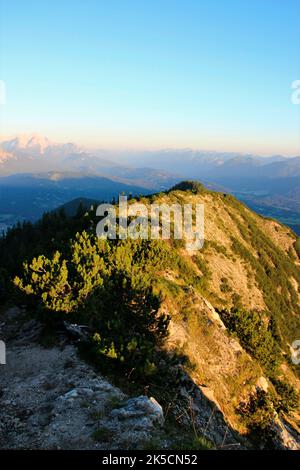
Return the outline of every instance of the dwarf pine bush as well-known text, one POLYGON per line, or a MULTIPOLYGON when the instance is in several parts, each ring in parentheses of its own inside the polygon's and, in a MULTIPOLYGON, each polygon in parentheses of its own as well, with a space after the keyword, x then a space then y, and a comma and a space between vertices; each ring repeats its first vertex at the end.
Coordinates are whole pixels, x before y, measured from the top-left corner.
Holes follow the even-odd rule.
POLYGON ((43 310, 45 318, 54 312, 62 318, 67 314, 70 320, 87 324, 93 332, 91 338, 91 347, 96 355, 116 360, 120 363, 138 369, 149 368, 152 363, 156 348, 166 336, 169 320, 168 316, 159 313, 160 297, 153 293, 152 282, 156 271, 164 268, 170 258, 168 246, 159 241, 135 240, 120 240, 107 242, 85 232, 77 234, 63 254, 57 251, 50 259, 42 255, 33 259, 31 263, 24 263, 22 278, 17 276, 14 281, 15 286, 43 310))

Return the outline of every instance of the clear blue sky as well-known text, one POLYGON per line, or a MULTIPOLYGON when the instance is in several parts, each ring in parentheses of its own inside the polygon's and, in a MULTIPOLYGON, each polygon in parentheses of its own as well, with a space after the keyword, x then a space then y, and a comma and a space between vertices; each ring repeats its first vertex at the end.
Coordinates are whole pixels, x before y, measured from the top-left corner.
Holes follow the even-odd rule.
POLYGON ((33 1, 1 0, 1 15, 0 78, 6 82, 7 102, 0 110, 2 136, 24 133, 38 132, 56 140, 77 142, 88 146, 109 147, 187 147, 222 150, 237 150, 246 152, 300 154, 300 106, 291 104, 291 83, 300 78, 300 0, 72 0, 33 1))

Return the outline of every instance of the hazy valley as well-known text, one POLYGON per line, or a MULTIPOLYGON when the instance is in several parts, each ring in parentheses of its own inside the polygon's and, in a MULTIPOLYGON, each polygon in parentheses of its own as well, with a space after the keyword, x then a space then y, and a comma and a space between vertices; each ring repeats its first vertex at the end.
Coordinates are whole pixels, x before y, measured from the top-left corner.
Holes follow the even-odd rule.
POLYGON ((122 193, 138 195, 166 190, 184 178, 198 179, 208 187, 233 194, 263 215, 276 218, 290 226, 299 234, 300 214, 300 157, 290 158, 281 156, 263 157, 230 153, 196 151, 188 149, 135 152, 97 150, 93 151, 86 151, 71 143, 63 144, 53 144, 46 138, 38 136, 25 136, 2 142, 0 148, 0 229, 10 226, 18 221, 27 220, 36 221, 45 211, 49 211, 73 199, 80 197, 108 201, 122 193))

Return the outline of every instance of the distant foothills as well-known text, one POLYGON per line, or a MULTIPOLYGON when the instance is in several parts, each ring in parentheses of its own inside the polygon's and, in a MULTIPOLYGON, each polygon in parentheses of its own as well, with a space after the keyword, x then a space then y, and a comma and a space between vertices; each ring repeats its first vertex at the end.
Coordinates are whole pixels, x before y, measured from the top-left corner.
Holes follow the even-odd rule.
POLYGON ((36 135, 20 136, 0 142, 0 231, 22 220, 36 221, 45 211, 50 211, 74 199, 86 198, 90 200, 106 201, 117 198, 120 193, 140 195, 163 191, 184 179, 190 178, 199 180, 208 188, 233 194, 261 215, 274 218, 290 226, 296 233, 300 234, 300 156, 288 157, 277 155, 266 157, 249 154, 183 149, 172 149, 136 151, 86 150, 72 143, 52 143, 47 138, 36 135))

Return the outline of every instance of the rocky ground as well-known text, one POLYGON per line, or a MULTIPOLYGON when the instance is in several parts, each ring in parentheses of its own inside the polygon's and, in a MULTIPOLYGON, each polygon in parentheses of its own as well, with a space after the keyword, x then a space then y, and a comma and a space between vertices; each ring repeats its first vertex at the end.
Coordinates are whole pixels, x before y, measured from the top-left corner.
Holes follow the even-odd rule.
POLYGON ((7 314, 10 319, 9 325, 2 322, 2 338, 4 330, 8 338, 6 365, 0 365, 0 397, 1 405, 0 416, 0 448, 13 449, 106 449, 143 447, 159 429, 164 420, 162 408, 153 398, 144 396, 129 398, 120 390, 112 385, 78 357, 76 347, 62 339, 61 345, 49 348, 45 348, 36 343, 35 339, 39 334, 40 326, 34 321, 26 322, 18 333, 15 328, 18 324, 20 313, 19 309, 13 308, 7 314))

